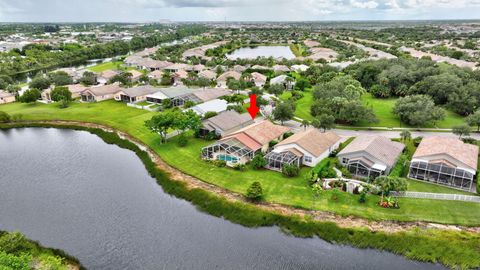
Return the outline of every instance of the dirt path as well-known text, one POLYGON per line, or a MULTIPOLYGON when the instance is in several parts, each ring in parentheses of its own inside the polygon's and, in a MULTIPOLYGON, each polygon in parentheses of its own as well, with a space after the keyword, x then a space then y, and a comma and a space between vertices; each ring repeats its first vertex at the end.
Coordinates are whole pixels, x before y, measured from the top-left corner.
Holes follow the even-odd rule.
MULTIPOLYGON (((470 227, 422 222, 377 221, 373 221, 362 218, 350 216, 346 217, 323 211, 297 209, 290 206, 268 202, 264 202, 256 205, 265 210, 274 211, 281 214, 290 215, 304 216, 308 215, 314 219, 319 221, 336 223, 340 227, 346 228, 359 227, 365 227, 372 231, 379 231, 391 233, 409 230, 416 228, 424 229, 431 228, 446 230, 465 231, 476 233, 480 233, 480 227, 470 227)), ((91 123, 72 121, 38 121, 30 123, 41 123, 57 125, 74 125, 92 128, 97 128, 105 131, 117 133, 121 138, 126 139, 134 143, 143 150, 147 152, 159 169, 169 174, 170 179, 186 183, 188 188, 200 188, 212 192, 233 202, 238 201, 249 203, 242 195, 211 184, 205 182, 193 176, 186 174, 163 161, 158 154, 137 139, 130 135, 107 126, 91 123)))

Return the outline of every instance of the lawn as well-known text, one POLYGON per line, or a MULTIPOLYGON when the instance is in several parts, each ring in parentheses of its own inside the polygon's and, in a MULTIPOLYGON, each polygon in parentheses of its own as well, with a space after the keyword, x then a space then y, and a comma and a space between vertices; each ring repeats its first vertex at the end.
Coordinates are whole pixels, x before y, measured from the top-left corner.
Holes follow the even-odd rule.
POLYGON ((460 202, 417 199, 400 199, 401 208, 397 210, 383 209, 376 205, 379 199, 377 196, 369 196, 366 204, 358 204, 358 196, 342 193, 338 201, 332 201, 330 191, 323 192, 319 199, 313 202, 313 194, 304 178, 307 168, 302 169, 300 176, 293 178, 286 178, 277 172, 262 170, 258 171, 250 169, 246 173, 227 168, 218 168, 200 159, 199 154, 201 148, 210 143, 199 139, 190 139, 188 146, 182 148, 177 146, 175 138, 166 144, 160 144, 160 138, 146 129, 143 124, 145 120, 149 119, 154 113, 128 107, 124 104, 113 101, 108 101, 99 103, 87 104, 74 103, 68 108, 60 110, 56 104, 38 104, 32 105, 16 103, 0 106, 0 111, 5 111, 10 114, 22 114, 24 120, 78 120, 105 124, 129 133, 151 147, 169 164, 204 181, 220 186, 232 191, 244 194, 248 186, 254 181, 260 181, 265 191, 265 200, 303 208, 310 208, 333 212, 343 215, 351 215, 378 220, 389 219, 405 221, 411 221, 420 220, 432 222, 471 225, 480 225, 480 204, 460 202))
POLYGON ((108 70, 118 70, 122 67, 123 63, 122 61, 110 61, 112 62, 107 62, 96 65, 88 68, 90 71, 95 72, 102 72, 108 70))
MULTIPOLYGON (((303 92, 303 97, 296 102, 296 107, 295 116, 300 118, 309 120, 313 120, 313 116, 310 113, 310 108, 313 102, 313 96, 311 91, 312 90, 303 92)), ((285 91, 280 97, 280 99, 285 100, 286 100, 291 97, 291 92, 287 91, 285 91)))
MULTIPOLYGON (((359 127, 360 126, 385 127, 404 127, 407 125, 400 123, 400 119, 393 113, 393 109, 395 105, 397 98, 380 99, 372 96, 371 94, 367 93, 362 96, 362 100, 366 106, 372 108, 379 121, 376 123, 360 123, 359 127)), ((435 124, 439 128, 450 128, 456 125, 464 123, 464 121, 462 117, 449 110, 446 110, 446 115, 445 119, 435 124)), ((434 127, 432 124, 426 127, 434 127)))

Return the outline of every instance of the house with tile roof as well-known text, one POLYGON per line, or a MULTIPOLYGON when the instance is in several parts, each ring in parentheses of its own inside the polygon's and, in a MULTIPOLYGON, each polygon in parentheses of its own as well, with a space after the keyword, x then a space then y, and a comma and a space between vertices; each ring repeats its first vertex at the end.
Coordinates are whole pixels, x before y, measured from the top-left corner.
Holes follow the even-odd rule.
POLYGON ((217 79, 218 86, 223 88, 227 88, 227 82, 229 78, 232 78, 236 80, 240 80, 241 76, 241 73, 234 71, 227 71, 219 76, 217 79))
POLYGON ((217 136, 222 137, 241 129, 254 123, 254 122, 250 115, 247 113, 240 114, 233 110, 225 111, 213 117, 206 119, 202 122, 202 127, 199 133, 203 136, 213 131, 217 136))
POLYGON ((277 170, 281 170, 284 165, 294 165, 299 167, 303 165, 309 167, 313 167, 323 159, 329 156, 331 152, 338 148, 339 145, 342 140, 335 132, 321 132, 317 129, 311 128, 297 133, 291 136, 274 146, 274 149, 265 156, 267 163, 266 168, 277 170))
POLYGON ((6 91, 0 90, 0 104, 2 104, 11 103, 16 101, 15 95, 6 91))
POLYGON ((388 175, 390 171, 395 165, 405 146, 404 144, 392 141, 384 136, 372 135, 361 135, 357 137, 341 151, 337 155, 338 158, 341 164, 347 168, 354 176, 361 178, 375 178, 381 175, 388 175))
POLYGON ((228 135, 214 143, 202 149, 201 155, 203 159, 214 160, 222 160, 227 162, 227 165, 232 166, 236 164, 244 164, 252 159, 256 153, 260 152, 264 153, 268 152, 270 141, 281 141, 283 138, 285 133, 289 131, 290 128, 274 124, 266 119, 241 129, 228 135))
POLYGON ((113 99, 116 93, 117 93, 123 90, 123 89, 118 82, 112 84, 92 87, 90 87, 86 89, 80 93, 81 101, 84 102, 99 102, 104 100, 113 99))
POLYGON ((478 156, 479 152, 479 147, 475 145, 465 143, 460 140, 455 138, 435 136, 422 139, 422 140, 414 154, 411 162, 408 176, 410 178, 447 186, 468 191, 472 191, 474 181, 477 169, 478 156))

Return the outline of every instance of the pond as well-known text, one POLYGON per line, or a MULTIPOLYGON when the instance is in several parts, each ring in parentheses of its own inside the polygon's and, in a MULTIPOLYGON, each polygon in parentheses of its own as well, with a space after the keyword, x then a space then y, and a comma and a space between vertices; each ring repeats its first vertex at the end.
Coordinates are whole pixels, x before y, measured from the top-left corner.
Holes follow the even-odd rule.
POLYGON ((258 46, 256 47, 246 47, 238 49, 234 51, 226 56, 227 58, 232 60, 239 59, 254 59, 258 57, 270 57, 277 58, 294 59, 295 57, 289 46, 258 46))
POLYGON ((133 152, 103 142, 99 137, 83 131, 35 128, 25 128, 0 131, 0 230, 19 231, 47 246, 62 249, 76 257, 89 269, 323 269, 444 269, 440 266, 410 261, 400 256, 374 250, 365 250, 331 244, 317 238, 303 239, 285 235, 276 228, 247 228, 198 211, 192 204, 164 193, 161 187, 149 176, 142 163, 133 152))

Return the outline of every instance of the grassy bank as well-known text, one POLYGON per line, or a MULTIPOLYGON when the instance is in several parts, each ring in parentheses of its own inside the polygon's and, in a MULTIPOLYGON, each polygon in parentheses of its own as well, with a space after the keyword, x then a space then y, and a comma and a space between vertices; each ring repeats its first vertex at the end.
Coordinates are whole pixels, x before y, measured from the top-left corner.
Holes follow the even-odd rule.
POLYGON ((211 142, 198 139, 191 139, 186 147, 178 147, 175 138, 166 144, 160 144, 160 137, 152 133, 143 125, 144 121, 150 118, 155 113, 128 107, 121 103, 112 101, 89 104, 73 103, 69 108, 59 109, 57 104, 38 104, 32 105, 16 103, 0 106, 0 110, 12 114, 22 114, 25 120, 62 120, 85 121, 106 125, 128 133, 150 147, 164 160, 170 165, 201 180, 243 195, 252 181, 260 181, 264 189, 265 197, 267 201, 305 209, 312 209, 326 211, 345 216, 353 216, 376 220, 417 221, 423 221, 448 224, 455 224, 471 226, 480 225, 480 204, 463 202, 402 198, 400 200, 402 207, 397 210, 385 209, 377 206, 378 197, 374 196, 370 197, 365 204, 358 204, 358 196, 342 193, 337 203, 330 200, 330 191, 325 191, 319 199, 312 203, 313 192, 304 177, 308 169, 304 168, 298 177, 290 178, 284 178, 281 173, 265 170, 258 170, 249 169, 246 173, 226 168, 218 168, 211 164, 203 161, 199 158, 200 149, 211 142))
MULTIPOLYGON (((397 233, 372 232, 366 229, 341 228, 333 223, 312 221, 311 219, 294 216, 281 215, 274 212, 263 210, 252 205, 241 202, 232 202, 207 191, 199 189, 188 189, 184 183, 170 180, 167 175, 158 169, 148 155, 132 142, 122 139, 114 133, 107 132, 100 129, 65 125, 60 126, 40 124, 28 124, 28 126, 67 128, 87 131, 100 137, 106 142, 135 152, 142 161, 150 175, 155 178, 166 192, 179 198, 192 202, 200 210, 215 216, 224 218, 235 223, 250 227, 267 226, 278 226, 285 232, 300 237, 312 237, 317 236, 332 243, 345 244, 360 248, 373 248, 380 249, 403 255, 409 258, 429 262, 439 262, 451 267, 471 268, 480 267, 480 250, 478 249, 479 235, 465 232, 444 231, 436 230, 414 230, 397 233)), ((24 125, 19 123, 5 127, 20 127, 24 125)))
POLYGON ((8 232, 0 231, 0 269, 8 270, 47 269, 68 270, 72 266, 76 266, 81 269, 84 269, 76 258, 72 257, 60 250, 43 247, 39 243, 28 239, 20 233, 16 232, 8 232))

